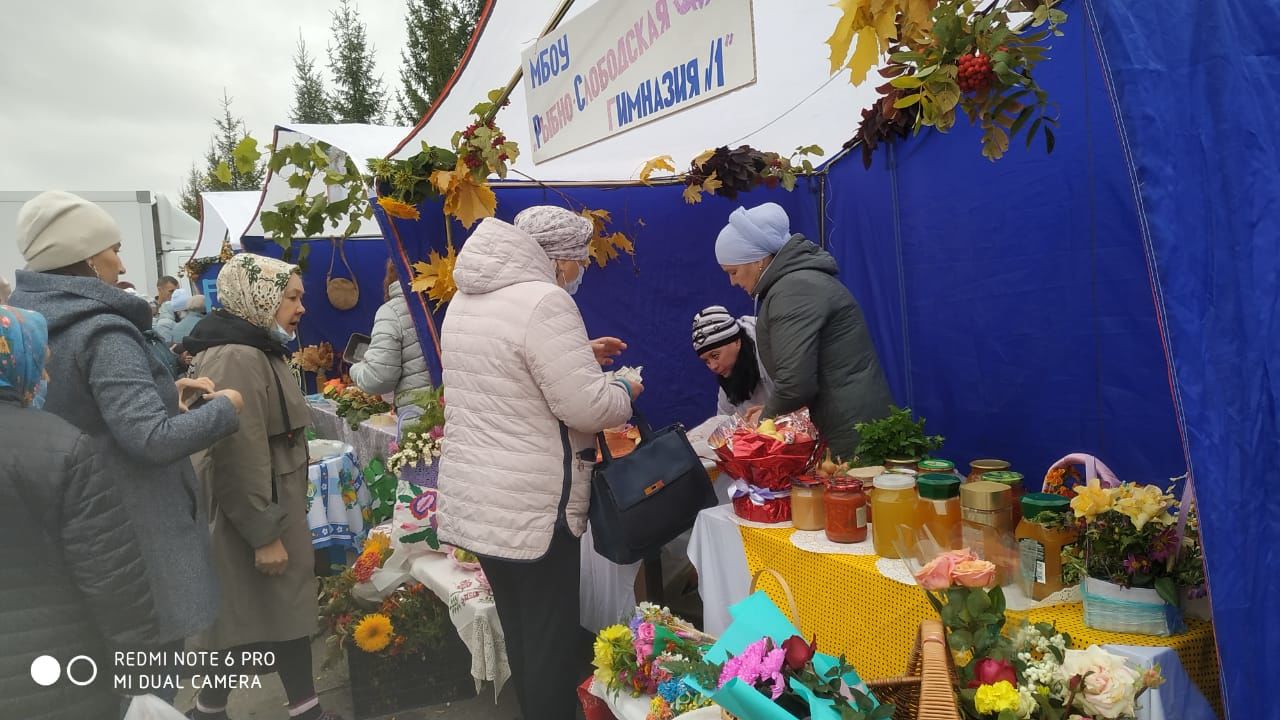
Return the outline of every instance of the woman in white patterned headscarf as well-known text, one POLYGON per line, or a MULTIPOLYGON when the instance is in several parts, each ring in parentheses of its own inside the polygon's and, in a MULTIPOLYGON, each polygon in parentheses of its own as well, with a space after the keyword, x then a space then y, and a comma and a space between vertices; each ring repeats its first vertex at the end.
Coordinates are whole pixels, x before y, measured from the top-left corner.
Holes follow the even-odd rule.
MULTIPOLYGON (((215 445, 198 463, 211 504, 212 551, 221 589, 219 616, 211 629, 194 640, 203 649, 236 652, 252 647, 275 652, 277 670, 289 700, 289 717, 307 720, 336 717, 321 710, 313 684, 310 638, 315 629, 318 611, 311 536, 307 521, 308 455, 304 434, 309 414, 304 398, 287 362, 285 343, 292 341, 304 311, 302 280, 296 266, 263 256, 241 253, 220 270, 216 287, 222 307, 201 320, 183 343, 194 356, 195 373, 243 393, 245 407, 239 432, 215 445)), ((224 718, 230 690, 206 687, 199 693, 193 718, 224 718)))

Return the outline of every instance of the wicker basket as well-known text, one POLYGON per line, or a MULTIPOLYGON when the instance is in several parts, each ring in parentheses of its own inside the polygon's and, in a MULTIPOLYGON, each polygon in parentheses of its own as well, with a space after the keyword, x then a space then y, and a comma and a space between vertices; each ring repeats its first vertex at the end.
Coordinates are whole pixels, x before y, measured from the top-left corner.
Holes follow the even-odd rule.
MULTIPOLYGON (((869 688, 881 703, 892 703, 895 707, 894 720, 961 720, 955 689, 955 677, 952 657, 946 642, 944 626, 940 621, 931 619, 922 622, 909 659, 905 675, 894 678, 866 681, 869 688)), ((768 574, 776 580, 788 602, 792 620, 798 629, 800 624, 798 607, 787 583, 780 573, 765 567, 754 575, 748 595, 755 592, 763 575, 768 574)), ((738 720, 732 714, 721 708, 722 720, 738 720)))

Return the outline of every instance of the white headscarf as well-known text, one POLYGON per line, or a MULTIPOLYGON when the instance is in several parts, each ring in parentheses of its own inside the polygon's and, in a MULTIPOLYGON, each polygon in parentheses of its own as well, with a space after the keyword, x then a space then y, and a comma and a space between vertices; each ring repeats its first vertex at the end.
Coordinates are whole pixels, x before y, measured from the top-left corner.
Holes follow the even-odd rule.
POLYGON ((750 209, 739 207, 731 213, 727 224, 718 235, 715 248, 718 263, 722 265, 740 265, 756 262, 777 253, 791 237, 789 217, 784 209, 775 203, 766 203, 750 209))

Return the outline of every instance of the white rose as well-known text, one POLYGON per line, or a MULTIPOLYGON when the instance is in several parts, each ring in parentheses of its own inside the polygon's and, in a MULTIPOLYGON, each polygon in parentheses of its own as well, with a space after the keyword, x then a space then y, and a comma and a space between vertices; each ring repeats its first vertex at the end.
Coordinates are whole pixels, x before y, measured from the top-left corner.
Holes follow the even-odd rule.
POLYGON ((1024 720, 1030 720, 1033 716, 1034 712, 1039 708, 1031 689, 1025 686, 1018 687, 1019 705, 1017 712, 1018 716, 1024 720))
POLYGON ((1140 686, 1140 675, 1121 658, 1094 645, 1085 650, 1067 650, 1062 669, 1064 683, 1069 685, 1073 677, 1087 675, 1076 694, 1076 704, 1087 713, 1110 719, 1135 716, 1135 698, 1140 686))

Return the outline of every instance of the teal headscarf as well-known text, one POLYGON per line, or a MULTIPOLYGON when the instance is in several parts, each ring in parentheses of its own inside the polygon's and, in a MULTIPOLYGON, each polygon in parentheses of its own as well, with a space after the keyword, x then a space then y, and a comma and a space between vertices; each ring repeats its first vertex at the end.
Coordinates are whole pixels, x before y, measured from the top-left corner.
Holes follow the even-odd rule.
POLYGON ((45 374, 46 351, 48 338, 46 319, 38 313, 0 304, 0 388, 11 388, 18 393, 22 405, 39 408, 43 406, 47 387, 47 378, 45 374))

